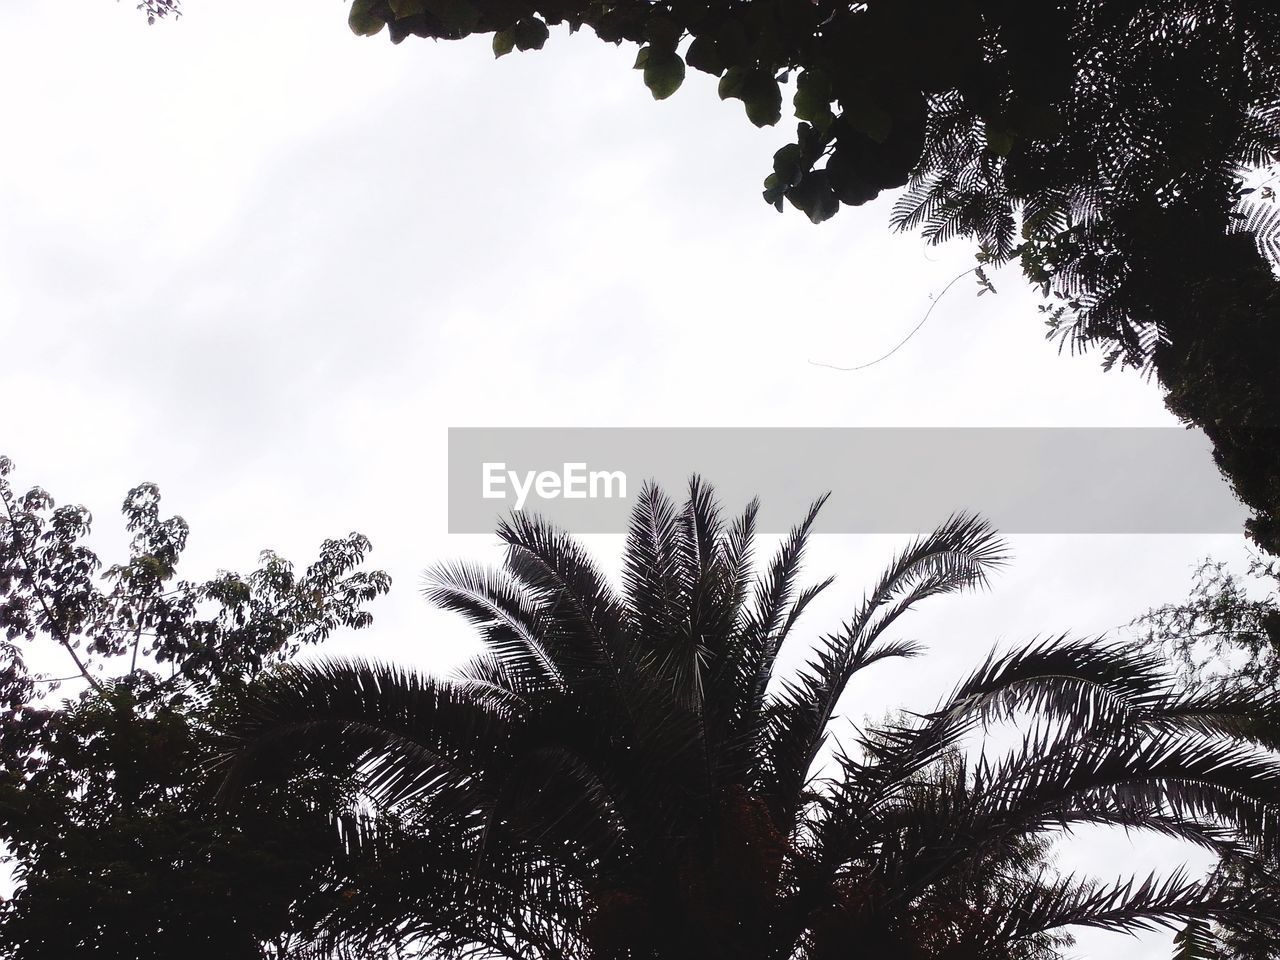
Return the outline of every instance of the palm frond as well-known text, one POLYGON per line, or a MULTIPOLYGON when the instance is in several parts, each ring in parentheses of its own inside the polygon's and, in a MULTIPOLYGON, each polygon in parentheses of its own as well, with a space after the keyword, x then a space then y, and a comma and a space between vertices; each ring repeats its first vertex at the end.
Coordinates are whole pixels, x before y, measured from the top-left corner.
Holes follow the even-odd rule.
POLYGON ((535 598, 517 582, 499 572, 468 563, 454 563, 434 566, 424 573, 422 593, 427 600, 437 606, 461 614, 480 629, 487 653, 502 665, 504 679, 516 693, 563 685, 564 677, 544 646, 546 622, 535 598))
POLYGON ((243 780, 280 778, 306 764, 333 772, 357 775, 361 788, 379 803, 394 804, 427 794, 448 794, 464 808, 481 802, 483 776, 510 755, 510 703, 500 707, 489 696, 398 668, 361 661, 326 661, 287 665, 258 682, 238 703, 225 759, 227 774, 221 793, 231 796, 243 780))
POLYGON ((607 688, 618 681, 619 671, 626 668, 623 604, 580 542, 544 520, 517 511, 499 525, 498 536, 508 545, 507 568, 513 577, 532 591, 549 624, 541 638, 549 655, 570 684, 604 683, 607 688))
MULTIPOLYGON (((1280 930, 1280 886, 1268 878, 1280 848, 1280 717, 1275 706, 1224 688, 1181 689, 1150 655, 1115 642, 1051 637, 987 656, 934 710, 859 730, 818 778, 828 733, 853 676, 884 659, 917 656, 922 647, 893 633, 920 600, 984 586, 1006 551, 986 523, 962 514, 907 546, 839 629, 820 638, 795 676, 780 676, 778 660, 831 578, 801 587, 802 558, 822 500, 787 535, 758 577, 753 557, 757 504, 726 524, 710 487, 695 478, 679 507, 652 485, 642 491, 628 532, 621 591, 616 593, 580 543, 545 522, 517 514, 499 530, 508 547, 504 571, 455 564, 430 571, 426 594, 477 626, 486 649, 445 682, 362 661, 302 664, 269 673, 243 691, 227 715, 224 800, 250 779, 286 783, 295 773, 330 778, 343 843, 298 911, 315 946, 365 958, 408 948, 444 958, 652 960, 663 955, 762 956, 815 960, 845 954, 850 944, 885 953, 1051 960, 1078 924, 1121 931, 1182 927, 1184 952, 1203 953, 1203 930, 1265 939, 1280 930), (1082 823, 1150 831, 1214 852, 1224 865, 1207 882, 1176 875, 1104 884, 1059 874, 1051 867, 1049 842, 1082 823), (1021 741, 990 753, 989 724, 1022 728, 1021 741)), ((983 230, 1002 231, 1000 218, 976 207, 963 211, 983 230)), ((982 170, 954 177, 947 189, 968 191, 982 170)))
POLYGON ((781 822, 789 823, 798 809, 808 773, 824 742, 828 725, 848 683, 857 672, 887 657, 916 656, 921 648, 912 644, 879 645, 884 632, 916 603, 928 597, 986 585, 989 573, 1005 561, 1005 548, 990 526, 980 519, 962 514, 953 517, 929 535, 915 541, 895 559, 857 612, 840 633, 824 638, 811 661, 795 680, 789 681, 771 706, 763 738, 766 745, 765 790, 781 822))

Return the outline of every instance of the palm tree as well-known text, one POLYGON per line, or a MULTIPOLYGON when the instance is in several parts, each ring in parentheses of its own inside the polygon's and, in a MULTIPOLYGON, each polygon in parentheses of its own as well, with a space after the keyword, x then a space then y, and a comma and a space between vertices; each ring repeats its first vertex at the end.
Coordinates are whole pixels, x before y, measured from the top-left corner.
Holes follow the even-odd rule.
POLYGON ((640 494, 631 520, 619 589, 607 580, 580 543, 540 520, 518 513, 498 528, 508 550, 500 572, 462 563, 429 571, 426 597, 476 624, 485 653, 447 681, 360 660, 286 666, 258 683, 228 722, 227 798, 246 782, 318 770, 349 773, 359 797, 338 814, 348 850, 301 909, 327 946, 417 948, 428 957, 597 958, 844 958, 856 947, 872 957, 1029 960, 1053 955, 1071 924, 1129 931, 1241 917, 1277 925, 1280 910, 1264 896, 1183 875, 1108 883, 1051 870, 1044 857, 1054 834, 1082 823, 1158 831, 1239 859, 1271 853, 1280 769, 1256 720, 1260 706, 1237 695, 1182 693, 1151 655, 1111 642, 1059 638, 988 656, 934 711, 860 730, 841 748, 828 739, 850 678, 884 659, 917 656, 920 646, 889 636, 902 615, 925 598, 980 587, 1005 558, 1004 546, 982 520, 958 515, 899 554, 845 623, 810 646, 806 665, 785 677, 777 666, 806 607, 833 581, 800 587, 801 562, 821 499, 757 573, 754 550, 757 506, 726 522, 710 487, 694 478, 682 507, 651 485, 640 494), (968 750, 990 722, 1014 719, 1028 731, 1013 750, 968 750))

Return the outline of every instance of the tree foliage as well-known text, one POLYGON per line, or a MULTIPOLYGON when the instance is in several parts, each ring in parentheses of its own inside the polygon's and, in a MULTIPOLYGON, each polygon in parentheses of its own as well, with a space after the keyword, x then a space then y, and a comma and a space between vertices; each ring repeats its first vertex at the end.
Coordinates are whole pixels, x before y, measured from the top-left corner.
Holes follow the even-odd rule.
MULTIPOLYGON (((1154 608, 1130 624, 1148 649, 1171 658, 1178 665, 1185 682, 1191 687, 1221 691, 1274 704, 1280 696, 1280 613, 1274 586, 1280 575, 1276 562, 1255 557, 1243 577, 1224 563, 1206 560, 1198 567, 1188 599, 1154 608)), ((1198 923, 1184 930, 1181 941, 1188 957, 1210 960, 1280 960, 1280 942, 1266 924, 1242 917, 1223 924, 1198 923)), ((1220 870, 1220 881, 1238 888, 1280 890, 1280 860, 1274 857, 1225 863, 1220 870)), ((1251 722, 1274 730, 1275 716, 1261 715, 1251 722)))
POLYGON ((189 532, 182 518, 161 516, 159 489, 147 483, 130 490, 122 505, 131 540, 127 560, 105 568, 87 543, 92 519, 84 506, 58 505, 40 488, 18 495, 8 482, 12 464, 0 457, 0 626, 7 636, 0 651, 0 837, 17 891, 0 906, 0 954, 20 960, 84 956, 132 958, 281 956, 292 935, 295 902, 339 839, 325 811, 339 797, 340 782, 299 779, 286 790, 261 790, 232 817, 212 803, 215 783, 208 770, 218 750, 212 723, 228 693, 264 668, 340 628, 361 629, 371 621, 363 606, 389 587, 385 573, 358 570, 370 546, 360 535, 325 542, 316 562, 300 573, 275 553, 263 553, 261 566, 247 576, 225 571, 204 582, 179 579, 177 569, 189 532), (65 658, 74 675, 59 677, 29 670, 26 662, 65 658), (57 689, 76 693, 58 702, 57 689))
POLYGON ((976 240, 982 263, 1016 262, 1046 296, 1049 333, 1074 348, 1099 347, 1106 361, 1154 370, 1166 389, 1170 410, 1210 435, 1218 463, 1255 514, 1249 530, 1263 547, 1280 551, 1280 297, 1273 270, 1280 247, 1280 208, 1247 184, 1249 171, 1274 168, 1280 148, 1280 8, 1267 0, 1058 0, 874 0, 852 3, 763 0, 665 0, 656 4, 606 0, 352 0, 349 20, 356 34, 451 39, 492 32, 495 55, 544 47, 551 25, 588 26, 605 42, 641 44, 635 65, 655 98, 667 98, 682 84, 686 66, 719 77, 719 97, 739 101, 750 123, 766 127, 794 114, 796 137, 776 150, 763 197, 780 209, 788 201, 816 222, 901 187, 892 222, 938 242, 961 236, 976 240))
POLYGON ((1153 608, 1129 624, 1146 646, 1166 653, 1178 664, 1186 682, 1197 685, 1224 683, 1235 689, 1255 691, 1259 696, 1280 696, 1280 603, 1275 587, 1280 583, 1280 564, 1268 558, 1253 557, 1245 575, 1238 574, 1224 562, 1205 559, 1196 570, 1187 600, 1153 608))
POLYGON ((724 518, 711 489, 695 478, 682 506, 650 486, 638 498, 626 542, 620 588, 608 580, 579 542, 538 519, 518 513, 498 529, 507 554, 500 570, 455 563, 428 572, 426 596, 476 625, 487 649, 450 680, 365 661, 330 661, 270 670, 249 688, 230 718, 225 797, 308 773, 357 774, 361 803, 340 811, 349 839, 314 914, 317 942, 327 947, 412 946, 430 956, 836 959, 850 952, 927 960, 1051 958, 1070 924, 1129 931, 1246 916, 1276 933, 1280 907, 1271 894, 1181 875, 1102 881, 1050 870, 1045 843, 1057 833, 1086 822, 1161 832, 1248 863, 1272 852, 1280 775, 1275 739, 1244 722, 1275 707, 1225 692, 1199 695, 1174 684, 1155 656, 1118 643, 1056 638, 989 655, 933 710, 862 728, 839 723, 851 679, 883 660, 916 657, 923 648, 896 635, 904 616, 923 599, 979 588, 1004 560, 1005 548, 983 521, 961 515, 905 547, 840 627, 804 646, 796 627, 808 604, 833 582, 801 583, 802 556, 821 500, 760 565, 756 556, 755 503, 736 519, 724 518), (1025 732, 1012 747, 963 751, 993 723, 1016 718, 1025 732))
POLYGON ((1254 513, 1247 530, 1267 550, 1280 553, 1280 290, 1273 272, 1280 256, 1280 211, 1271 185, 1280 167, 1280 9, 1268 0, 1056 0, 869 0, 865 2, 754 0, 352 0, 348 23, 358 35, 450 39, 491 32, 495 56, 544 47, 553 25, 588 26, 605 42, 640 44, 635 64, 654 98, 665 99, 681 87, 688 67, 717 76, 720 99, 738 101, 752 124, 770 127, 791 112, 798 122, 794 140, 778 148, 762 194, 781 210, 788 201, 817 223, 892 189, 904 188, 891 217, 898 229, 920 229, 932 243, 965 236, 978 242, 980 263, 1016 262, 1046 297, 1047 334, 1074 349, 1100 348, 1108 367, 1118 363, 1157 373, 1171 411, 1210 436, 1216 462, 1254 513))

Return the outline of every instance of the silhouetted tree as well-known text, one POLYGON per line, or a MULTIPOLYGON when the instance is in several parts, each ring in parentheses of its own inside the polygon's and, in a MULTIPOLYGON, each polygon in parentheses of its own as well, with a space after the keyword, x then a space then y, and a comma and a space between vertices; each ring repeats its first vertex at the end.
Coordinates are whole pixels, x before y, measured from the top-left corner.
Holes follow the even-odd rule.
POLYGON ((1129 624, 1144 644, 1173 658, 1188 684, 1222 683, 1263 696, 1280 697, 1280 605, 1275 588, 1280 581, 1280 564, 1271 559, 1254 557, 1245 575, 1236 574, 1226 563, 1206 560, 1197 568, 1187 600, 1153 608, 1129 624))
MULTIPOLYGON (((1196 571, 1192 589, 1187 600, 1154 608, 1130 624, 1151 651, 1172 657, 1189 688, 1223 691, 1274 704, 1280 696, 1280 611, 1273 585, 1280 575, 1276 562, 1254 557, 1245 576, 1237 575, 1225 563, 1206 560, 1196 571)), ((1198 948, 1199 954, 1188 954, 1188 960, 1280 960, 1280 941, 1267 924, 1242 917, 1214 926, 1201 922, 1182 933, 1187 949, 1198 948)), ((1269 889, 1274 896, 1280 889, 1280 860, 1273 856, 1226 863, 1220 868, 1220 881, 1248 890, 1269 889)), ((1274 715, 1263 715, 1248 721, 1255 725, 1275 724, 1274 715)))
POLYGON ((341 783, 319 779, 294 782, 287 791, 260 790, 231 817, 211 802, 216 784, 208 770, 218 748, 211 723, 227 693, 263 668, 340 628, 364 628, 371 620, 363 606, 389 587, 383 572, 356 572, 370 546, 360 535, 325 542, 317 561, 301 573, 270 552, 248 576, 225 571, 202 583, 176 577, 189 532, 181 517, 161 517, 158 488, 146 483, 130 491, 122 506, 132 538, 127 561, 105 569, 86 543, 92 517, 82 506, 59 506, 40 488, 19 496, 9 485, 10 462, 0 457, 0 626, 8 637, 0 649, 0 835, 16 892, 0 905, 0 955, 18 960, 60 960, 67 957, 140 958, 281 958, 291 941, 294 901, 331 855, 339 837, 325 811, 338 800, 341 783), (64 656, 75 673, 62 679, 28 671, 26 660, 64 656), (55 691, 65 682, 79 694, 59 702, 55 691))
POLYGON ((1154 830, 1248 861, 1270 851, 1280 780, 1275 738, 1243 722, 1277 708, 1223 692, 1202 696, 1177 688, 1153 656, 1116 643, 1056 639, 989 656, 933 711, 851 732, 832 747, 838 711, 851 678, 883 659, 916 656, 922 648, 891 633, 917 601, 983 585, 1005 548, 984 523, 961 515, 905 548, 841 627, 817 640, 798 670, 789 670, 799 617, 831 580, 801 586, 801 561, 820 500, 757 574, 754 505, 726 523, 710 489, 696 479, 682 508, 648 486, 635 506, 623 556, 621 590, 609 582, 578 541, 520 512, 498 529, 508 549, 503 569, 447 564, 428 573, 426 596, 477 625, 486 651, 448 681, 358 660, 289 665, 253 683, 232 719, 225 795, 307 774, 354 774, 361 803, 339 810, 349 840, 312 915, 320 945, 409 945, 432 957, 772 958, 896 957, 941 960, 1053 957, 1063 927, 1076 923, 1120 930, 1243 916, 1280 930, 1278 906, 1270 896, 1182 875, 1109 885, 1047 869, 1045 838, 1081 822, 1154 830), (961 753, 992 722, 1015 717, 1027 732, 1011 750, 961 753))
POLYGON ((1270 186, 1246 187, 1247 173, 1275 164, 1280 148, 1280 7, 1269 0, 1057 0, 872 0, 850 4, 828 0, 664 0, 655 4, 599 0, 352 0, 349 21, 356 33, 453 39, 492 31, 494 53, 542 48, 553 24, 591 27, 603 41, 640 43, 636 64, 654 97, 666 98, 682 84, 687 66, 719 76, 719 97, 739 100, 756 126, 777 124, 784 114, 784 81, 795 78, 790 108, 799 122, 796 138, 776 151, 763 196, 780 209, 787 200, 818 222, 891 189, 906 187, 892 218, 899 228, 921 228, 932 242, 962 236, 978 240, 982 263, 1017 262, 1048 297, 1049 330, 1076 347, 1100 347, 1107 361, 1155 371, 1165 387, 1170 411, 1209 434, 1220 466, 1255 513, 1248 530, 1267 550, 1280 551, 1280 298, 1272 269, 1280 252, 1280 211, 1270 186))

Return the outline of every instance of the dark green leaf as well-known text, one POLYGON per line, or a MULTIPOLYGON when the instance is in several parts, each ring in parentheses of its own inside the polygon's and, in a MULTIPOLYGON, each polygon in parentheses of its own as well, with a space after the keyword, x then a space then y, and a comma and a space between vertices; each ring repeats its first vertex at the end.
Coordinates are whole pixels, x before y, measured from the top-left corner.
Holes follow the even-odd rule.
POLYGON ((804 161, 802 149, 799 144, 792 143, 782 147, 774 154, 773 163, 774 172, 780 183, 787 187, 793 186, 800 181, 803 173, 804 161))
POLYGON ((508 54, 514 50, 516 42, 515 30, 513 27, 493 33, 492 47, 495 57, 499 58, 508 54))
POLYGON ((730 66, 721 78, 717 88, 720 99, 741 98, 744 85, 748 75, 748 71, 741 67, 735 66, 730 66))
POLYGON ((706 36, 701 36, 694 39, 687 50, 685 58, 689 66, 706 73, 718 76, 724 72, 726 64, 719 52, 718 47, 715 41, 706 36))
POLYGON ((549 30, 545 22, 536 17, 526 17, 517 22, 514 29, 515 47, 522 51, 541 49, 549 36, 549 30))
POLYGON ((747 115, 753 124, 759 127, 769 126, 777 123, 781 117, 781 91, 777 80, 767 71, 757 69, 749 72, 743 80, 740 92, 740 96, 744 103, 747 115))
POLYGON ((661 100, 670 96, 679 89, 685 76, 685 64, 677 53, 664 53, 655 51, 650 54, 644 66, 644 82, 656 100, 661 100))
POLYGON ((763 198, 781 212, 787 186, 775 172, 765 178, 763 198))
POLYGON ((840 204, 829 183, 825 171, 819 170, 807 173, 800 182, 786 191, 786 198, 805 213, 814 224, 819 224, 835 215, 839 208, 840 204))
POLYGON ((353 0, 348 19, 350 29, 358 36, 373 36, 380 32, 385 25, 385 21, 371 13, 372 8, 376 5, 376 0, 353 0))
POLYGON ((833 117, 831 106, 832 94, 830 81, 821 73, 810 70, 802 71, 797 80, 797 89, 793 99, 794 112, 797 118, 815 123, 828 124, 833 117))

